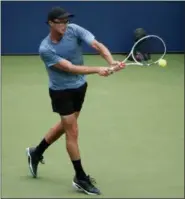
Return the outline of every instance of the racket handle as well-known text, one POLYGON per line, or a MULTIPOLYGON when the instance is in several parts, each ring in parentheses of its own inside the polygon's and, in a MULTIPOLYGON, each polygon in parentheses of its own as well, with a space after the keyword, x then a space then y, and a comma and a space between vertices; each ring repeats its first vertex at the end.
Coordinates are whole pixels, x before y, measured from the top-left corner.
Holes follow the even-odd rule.
POLYGON ((111 74, 114 73, 114 67, 110 67, 108 70, 110 75, 111 74))

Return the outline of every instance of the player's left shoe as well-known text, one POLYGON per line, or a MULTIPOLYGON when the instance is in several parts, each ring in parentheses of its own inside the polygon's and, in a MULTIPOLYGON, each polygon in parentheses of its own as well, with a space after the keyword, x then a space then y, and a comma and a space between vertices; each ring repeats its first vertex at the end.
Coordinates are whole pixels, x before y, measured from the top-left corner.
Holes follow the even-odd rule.
POLYGON ((44 162, 44 158, 43 156, 39 156, 35 151, 35 148, 33 147, 28 148, 26 149, 26 153, 28 158, 28 162, 30 171, 33 177, 35 178, 37 177, 37 173, 38 167, 39 162, 43 164, 46 162, 44 162))

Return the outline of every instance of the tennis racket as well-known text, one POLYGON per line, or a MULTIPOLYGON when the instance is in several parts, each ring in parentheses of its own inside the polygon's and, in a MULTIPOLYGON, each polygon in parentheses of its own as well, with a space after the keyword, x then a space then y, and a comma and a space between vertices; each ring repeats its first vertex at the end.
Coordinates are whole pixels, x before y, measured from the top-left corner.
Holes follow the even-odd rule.
MULTIPOLYGON (((158 63, 160 59, 163 59, 166 54, 166 45, 162 38, 156 35, 148 35, 138 40, 133 46, 129 54, 121 63, 125 65, 126 66, 138 65, 139 66, 150 66, 158 63), (129 61, 130 57, 132 61, 129 61)), ((110 72, 114 72, 114 67, 110 67, 110 72)))

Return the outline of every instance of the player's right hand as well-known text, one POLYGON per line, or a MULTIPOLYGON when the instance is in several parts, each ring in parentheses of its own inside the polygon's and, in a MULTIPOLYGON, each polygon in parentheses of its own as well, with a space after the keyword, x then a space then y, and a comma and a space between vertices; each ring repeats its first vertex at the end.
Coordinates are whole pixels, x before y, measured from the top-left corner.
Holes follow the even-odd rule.
POLYGON ((110 67, 99 67, 98 73, 100 76, 104 76, 105 77, 110 75, 111 74, 113 73, 110 71, 110 67))

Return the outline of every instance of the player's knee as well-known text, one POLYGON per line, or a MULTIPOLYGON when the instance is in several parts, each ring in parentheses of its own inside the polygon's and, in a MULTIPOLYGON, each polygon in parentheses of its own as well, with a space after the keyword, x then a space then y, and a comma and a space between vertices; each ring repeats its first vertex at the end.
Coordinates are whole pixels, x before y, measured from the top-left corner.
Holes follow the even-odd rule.
POLYGON ((69 139, 77 139, 78 135, 78 127, 76 123, 72 123, 74 124, 71 124, 71 126, 66 132, 66 137, 69 139))
POLYGON ((75 115, 71 115, 66 117, 63 119, 64 128, 66 133, 66 139, 69 140, 77 140, 78 138, 78 129, 77 120, 75 115))
POLYGON ((77 141, 78 137, 78 128, 73 128, 67 132, 66 135, 66 140, 69 141, 77 141))

